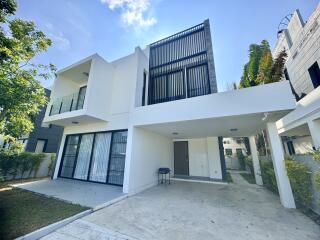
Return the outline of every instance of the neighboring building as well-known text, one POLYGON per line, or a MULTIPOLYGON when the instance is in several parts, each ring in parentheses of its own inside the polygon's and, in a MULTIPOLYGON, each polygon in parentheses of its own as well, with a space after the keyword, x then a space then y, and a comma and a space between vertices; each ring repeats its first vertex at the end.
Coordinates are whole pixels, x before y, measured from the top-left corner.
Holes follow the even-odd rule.
POLYGON ((190 178, 195 177, 209 180, 226 181, 226 168, 223 145, 223 137, 237 137, 248 136, 250 140, 256 177, 261 178, 254 140, 254 135, 267 128, 270 141, 282 204, 287 207, 295 207, 289 182, 283 163, 283 154, 275 122, 294 108, 295 104, 288 81, 227 92, 217 93, 217 88, 210 30, 208 19, 201 24, 151 44, 144 51, 138 46, 132 54, 111 62, 105 60, 97 54, 93 55, 59 71, 52 88, 51 99, 44 119, 44 123, 64 126, 64 131, 55 169, 54 178, 59 177, 121 186, 124 193, 133 194, 157 184, 157 170, 161 167, 169 167, 175 176, 190 178))
POLYGON ((320 71, 319 67, 320 63, 320 4, 309 18, 307 22, 304 22, 298 10, 295 11, 291 18, 286 29, 283 29, 278 36, 278 41, 272 55, 276 56, 282 49, 286 49, 288 56, 285 66, 286 67, 285 74, 286 79, 290 81, 295 95, 298 102, 296 109, 277 122, 277 126, 283 140, 284 148, 286 153, 291 155, 309 153, 314 149, 320 147, 320 71))
POLYGON ((241 166, 240 165, 238 157, 239 152, 245 156, 247 155, 246 148, 244 143, 243 138, 224 138, 223 141, 223 145, 225 153, 225 157, 226 165, 227 169, 232 169, 239 170, 241 166))
MULTIPOLYGON (((43 123, 43 119, 46 111, 46 107, 43 107, 40 111, 36 116, 34 120, 34 128, 32 132, 27 136, 25 136, 19 139, 24 145, 26 151, 33 152, 58 153, 57 152, 59 148, 61 139, 63 132, 63 127, 51 124, 43 123)), ((51 91, 45 88, 46 95, 49 99, 51 91)))

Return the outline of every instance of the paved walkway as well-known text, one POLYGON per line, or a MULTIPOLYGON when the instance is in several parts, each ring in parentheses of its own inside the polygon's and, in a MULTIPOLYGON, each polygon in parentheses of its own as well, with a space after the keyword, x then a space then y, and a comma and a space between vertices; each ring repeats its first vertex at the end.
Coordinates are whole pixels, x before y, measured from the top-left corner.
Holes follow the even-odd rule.
POLYGON ((244 171, 229 171, 230 174, 232 178, 234 184, 245 185, 251 185, 239 174, 242 173, 247 173, 244 171))
POLYGON ((93 213, 62 228, 42 239, 48 240, 57 239, 109 239, 115 240, 132 239, 147 240, 151 239, 158 240, 178 239, 189 240, 223 240, 227 239, 242 240, 319 240, 320 232, 320 227, 296 209, 284 209, 280 204, 278 196, 263 188, 252 184, 234 184, 222 185, 173 181, 171 185, 163 185, 157 186, 93 213))

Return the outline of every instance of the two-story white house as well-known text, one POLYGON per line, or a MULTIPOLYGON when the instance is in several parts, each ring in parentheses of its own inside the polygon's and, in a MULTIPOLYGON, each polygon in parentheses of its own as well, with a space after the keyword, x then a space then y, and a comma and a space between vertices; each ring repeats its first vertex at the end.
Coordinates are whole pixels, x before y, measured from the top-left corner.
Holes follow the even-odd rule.
POLYGON ((257 182, 261 184, 259 163, 253 136, 265 128, 268 132, 279 189, 282 204, 287 207, 295 207, 290 185, 283 162, 283 151, 275 122, 295 108, 295 101, 288 81, 245 89, 218 93, 217 88, 211 38, 209 20, 198 25, 151 44, 145 50, 137 46, 133 53, 120 59, 110 62, 95 54, 59 71, 53 85, 51 97, 44 122, 64 126, 64 132, 53 178, 66 178, 121 186, 124 193, 134 194, 157 184, 157 170, 161 167, 170 167, 174 176, 207 180, 226 181, 226 167, 223 148, 223 137, 250 137, 250 141, 257 182))

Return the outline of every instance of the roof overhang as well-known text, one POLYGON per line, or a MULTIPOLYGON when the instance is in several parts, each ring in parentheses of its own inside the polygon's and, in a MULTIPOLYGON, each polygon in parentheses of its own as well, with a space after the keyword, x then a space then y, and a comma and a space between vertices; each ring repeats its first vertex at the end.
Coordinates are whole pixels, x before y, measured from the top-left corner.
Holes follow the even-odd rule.
POLYGON ((237 90, 213 94, 180 100, 147 106, 139 107, 134 110, 132 117, 132 126, 141 127, 172 138, 185 138, 215 136, 233 137, 238 136, 248 136, 256 134, 265 128, 267 122, 275 122, 287 114, 295 108, 296 104, 288 81, 281 82, 237 90))

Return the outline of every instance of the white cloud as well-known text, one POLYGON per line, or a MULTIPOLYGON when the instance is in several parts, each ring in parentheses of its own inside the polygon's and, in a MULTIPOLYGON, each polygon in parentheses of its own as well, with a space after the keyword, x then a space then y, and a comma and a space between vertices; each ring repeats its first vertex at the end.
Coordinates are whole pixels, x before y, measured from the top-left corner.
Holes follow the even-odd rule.
POLYGON ((150 12, 149 12, 151 5, 150 0, 100 0, 102 4, 107 4, 108 6, 111 10, 120 9, 121 11, 121 19, 123 23, 127 26, 130 26, 144 28, 149 27, 155 24, 156 24, 157 20, 154 17, 150 16, 150 12))
POLYGON ((71 44, 70 43, 69 39, 66 38, 62 32, 56 29, 52 23, 48 22, 44 24, 47 30, 47 35, 53 42, 53 46, 55 46, 60 50, 65 50, 70 49, 71 44))
POLYGON ((68 39, 64 36, 62 32, 59 32, 55 34, 51 33, 48 34, 52 41, 53 41, 53 45, 54 45, 60 50, 65 50, 70 49, 71 44, 70 43, 69 39, 68 39))

